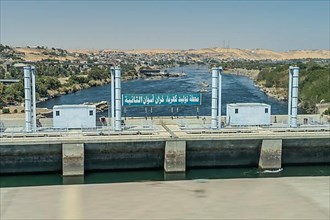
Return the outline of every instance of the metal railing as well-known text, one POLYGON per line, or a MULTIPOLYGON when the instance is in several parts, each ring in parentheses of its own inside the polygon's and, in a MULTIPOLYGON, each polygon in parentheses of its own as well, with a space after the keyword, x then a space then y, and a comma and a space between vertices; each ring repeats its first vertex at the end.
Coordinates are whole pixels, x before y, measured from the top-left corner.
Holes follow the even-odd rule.
POLYGON ((30 137, 61 137, 78 135, 87 136, 97 136, 120 135, 151 135, 159 133, 156 126, 151 123, 147 124, 131 125, 127 126, 127 125, 123 126, 123 130, 119 132, 117 131, 113 131, 110 126, 83 127, 76 129, 61 128, 51 127, 41 127, 37 128, 36 132, 26 132, 25 128, 21 126, 12 126, 4 127, 6 126, 1 127, 0 132, 0 138, 7 138, 30 137))
MULTIPOLYGON (((23 126, 6 126, 2 123, 0 127, 0 138, 36 137, 65 137, 78 135, 87 136, 103 136, 134 135, 155 135, 159 134, 161 125, 155 123, 151 120, 142 120, 138 123, 132 124, 125 124, 122 131, 113 131, 110 126, 83 127, 76 129, 46 127, 38 127, 36 132, 27 132, 23 126)), ((289 128, 286 124, 280 123, 275 123, 268 126, 230 126, 224 125, 224 127, 220 129, 211 129, 210 124, 202 121, 198 123, 190 123, 184 120, 177 120, 176 123, 178 126, 178 131, 183 131, 187 134, 219 134, 246 133, 255 134, 265 132, 277 134, 275 133, 304 132, 330 132, 330 123, 321 123, 299 124, 297 128, 289 128)))

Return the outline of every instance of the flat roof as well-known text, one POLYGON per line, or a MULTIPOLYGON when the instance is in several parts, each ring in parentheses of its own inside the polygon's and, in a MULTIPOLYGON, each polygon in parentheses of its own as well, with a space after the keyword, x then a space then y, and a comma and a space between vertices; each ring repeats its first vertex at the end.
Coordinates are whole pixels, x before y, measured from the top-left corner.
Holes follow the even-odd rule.
POLYGON ((77 105, 55 105, 54 104, 53 109, 57 109, 70 108, 96 108, 96 105, 91 105, 79 104, 77 105))
POLYGON ((260 106, 265 107, 270 107, 270 105, 263 103, 230 103, 232 104, 227 104, 227 106, 234 107, 258 107, 256 106, 262 107, 260 106))

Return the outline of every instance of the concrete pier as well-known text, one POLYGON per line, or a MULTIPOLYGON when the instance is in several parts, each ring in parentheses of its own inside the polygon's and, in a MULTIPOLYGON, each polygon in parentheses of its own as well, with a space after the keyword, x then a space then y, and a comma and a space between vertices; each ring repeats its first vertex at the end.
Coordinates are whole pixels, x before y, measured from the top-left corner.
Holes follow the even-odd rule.
POLYGON ((63 176, 71 176, 84 175, 84 144, 72 144, 64 143, 62 146, 62 156, 63 166, 62 170, 63 176))
POLYGON ((172 141, 166 141, 165 150, 164 170, 167 172, 184 172, 186 169, 186 141, 182 141, 174 140, 172 141))
POLYGON ((282 155, 282 141, 281 139, 277 140, 269 140, 267 139, 262 141, 259 163, 259 167, 263 169, 276 169, 281 168, 282 165, 281 161, 282 155))
POLYGON ((149 182, 105 184, 75 185, 32 187, 0 188, 0 197, 1 201, 0 212, 0 219, 31 219, 36 220, 41 219, 45 220, 56 219, 227 219, 279 219, 292 220, 301 219, 305 220, 316 219, 328 220, 330 216, 329 212, 330 182, 330 177, 296 177, 292 178, 269 178, 247 179, 205 180, 179 181, 149 182))

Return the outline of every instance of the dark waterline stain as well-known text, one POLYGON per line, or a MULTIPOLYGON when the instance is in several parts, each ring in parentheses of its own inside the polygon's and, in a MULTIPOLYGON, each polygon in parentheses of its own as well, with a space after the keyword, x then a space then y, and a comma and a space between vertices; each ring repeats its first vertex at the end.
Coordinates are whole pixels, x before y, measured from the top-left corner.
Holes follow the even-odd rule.
POLYGON ((12 187, 33 186, 54 185, 87 184, 117 183, 130 182, 162 181, 181 180, 196 180, 217 179, 251 178, 293 177, 306 176, 330 176, 330 165, 324 165, 320 166, 287 166, 283 167, 283 170, 276 172, 266 172, 256 168, 219 168, 197 169, 191 169, 184 173, 166 173, 162 170, 150 170, 128 171, 117 171, 87 172, 85 176, 77 177, 63 177, 60 173, 38 174, 3 175, 0 176, 0 187, 12 187))

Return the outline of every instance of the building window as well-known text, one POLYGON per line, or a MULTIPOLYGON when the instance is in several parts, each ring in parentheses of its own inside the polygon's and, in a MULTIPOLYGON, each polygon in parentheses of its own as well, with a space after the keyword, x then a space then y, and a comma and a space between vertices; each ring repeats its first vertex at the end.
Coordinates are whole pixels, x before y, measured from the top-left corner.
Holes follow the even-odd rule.
POLYGON ((268 108, 265 108, 265 113, 268 113, 268 108))
POLYGON ((90 110, 89 112, 89 116, 93 116, 93 110, 90 110))
POLYGON ((60 111, 56 111, 56 116, 60 116, 60 111))
POLYGON ((236 108, 235 110, 235 114, 238 114, 238 109, 236 108))

